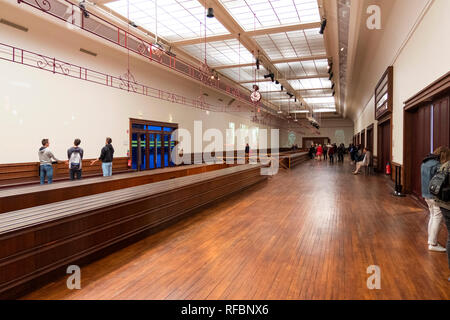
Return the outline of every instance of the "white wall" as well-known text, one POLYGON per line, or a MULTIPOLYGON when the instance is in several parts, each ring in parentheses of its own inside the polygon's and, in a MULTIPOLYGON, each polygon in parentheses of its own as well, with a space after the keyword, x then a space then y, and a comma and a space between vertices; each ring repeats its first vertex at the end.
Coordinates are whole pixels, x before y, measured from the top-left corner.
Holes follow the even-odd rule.
POLYGON ((292 147, 292 140, 289 139, 289 134, 291 134, 294 141, 293 144, 298 144, 299 147, 308 147, 306 146, 302 146, 303 141, 303 137, 329 137, 332 143, 338 143, 336 144, 345 143, 343 144, 348 145, 352 142, 354 129, 352 121, 347 119, 323 119, 321 122, 321 126, 318 132, 301 134, 296 132, 288 131, 283 131, 280 135, 280 145, 283 147, 292 147))
MULTIPOLYGON (((395 11, 387 25, 384 31, 384 37, 374 60, 378 62, 385 56, 385 64, 377 63, 379 67, 376 73, 381 75, 392 62, 388 62, 389 56, 394 56, 393 115, 393 161, 403 165, 403 107, 406 100, 446 73, 450 70, 450 43, 449 39, 450 27, 450 20, 448 16, 450 9, 450 0, 434 0, 418 24, 414 26, 415 20, 410 18, 410 33, 402 32, 402 39, 398 33, 396 21, 414 16, 410 11, 412 9, 403 1, 403 7, 394 7, 395 11)), ((359 113, 355 120, 355 134, 373 123, 375 124, 374 139, 374 150, 376 155, 377 123, 374 119, 374 109, 373 94, 375 86, 368 91, 372 99, 366 105, 362 105, 359 113)), ((424 6, 424 1, 420 7, 414 1, 415 7, 419 8, 424 6)), ((421 12, 415 12, 416 17, 421 12)))
MULTIPOLYGON (((203 129, 216 128, 224 132, 232 121, 238 129, 241 125, 263 129, 268 127, 254 124, 246 117, 233 114, 206 111, 103 86, 0 60, 0 137, 0 163, 32 162, 37 160, 37 152, 42 138, 49 138, 56 156, 64 159, 66 151, 76 137, 81 138, 86 158, 97 157, 107 135, 112 137, 117 156, 126 156, 129 146, 129 118, 137 118, 176 123, 192 132, 195 120, 203 120, 203 129)), ((0 23, 0 42, 12 45, 116 76, 126 73, 128 65, 128 58, 125 51, 103 41, 91 38, 86 32, 69 29, 64 23, 54 19, 49 20, 40 12, 25 5, 18 5, 16 1, 0 1, 0 17, 26 26, 30 30, 26 33, 0 23), (96 52, 98 57, 93 57, 80 52, 80 47, 96 52)), ((141 59, 130 53, 130 68, 137 82, 176 93, 191 98, 196 98, 204 91, 200 84, 190 81, 141 59)), ((231 98, 208 90, 210 95, 206 98, 207 102, 217 105, 221 103, 217 98, 222 98, 226 104, 231 98)))

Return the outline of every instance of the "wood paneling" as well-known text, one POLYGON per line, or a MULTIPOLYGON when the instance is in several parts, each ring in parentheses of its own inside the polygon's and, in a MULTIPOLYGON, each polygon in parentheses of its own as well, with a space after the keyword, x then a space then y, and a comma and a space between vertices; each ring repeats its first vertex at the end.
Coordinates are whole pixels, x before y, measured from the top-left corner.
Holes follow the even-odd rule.
POLYGON ((450 117, 449 102, 450 96, 446 96, 436 100, 432 102, 433 108, 433 150, 440 146, 450 146, 450 117))
MULTIPOLYGON (((32 183, 37 183, 39 180, 39 162, 34 162, 31 163, 0 164, 0 187, 10 185, 32 183)), ((84 159, 82 168, 84 176, 98 176, 102 174, 101 163, 97 163, 91 166, 90 163, 91 159, 84 159)), ((69 180, 69 173, 68 166, 64 163, 59 163, 54 165, 53 164, 54 172, 54 181, 61 180, 69 180)), ((124 157, 119 157, 113 159, 113 173, 130 171, 128 167, 128 158, 124 157)))
POLYGON ((267 179, 267 176, 260 176, 261 165, 245 165, 224 169, 110 192, 7 213, 0 215, 0 298, 11 298, 33 288, 42 281, 47 281, 49 275, 71 264, 80 265, 88 259, 95 259, 100 251, 140 234, 144 234, 160 225, 189 213, 219 199, 267 179))

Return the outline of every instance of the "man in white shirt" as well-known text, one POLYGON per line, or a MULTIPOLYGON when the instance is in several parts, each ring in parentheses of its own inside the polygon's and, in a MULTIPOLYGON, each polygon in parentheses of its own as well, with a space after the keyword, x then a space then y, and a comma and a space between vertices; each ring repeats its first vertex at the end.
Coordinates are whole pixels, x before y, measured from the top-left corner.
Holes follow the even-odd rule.
POLYGON ((366 148, 364 148, 363 152, 364 156, 363 161, 360 161, 356 163, 356 170, 352 173, 355 174, 355 175, 360 173, 360 171, 361 167, 365 166, 369 166, 370 164, 371 155, 370 151, 366 148))

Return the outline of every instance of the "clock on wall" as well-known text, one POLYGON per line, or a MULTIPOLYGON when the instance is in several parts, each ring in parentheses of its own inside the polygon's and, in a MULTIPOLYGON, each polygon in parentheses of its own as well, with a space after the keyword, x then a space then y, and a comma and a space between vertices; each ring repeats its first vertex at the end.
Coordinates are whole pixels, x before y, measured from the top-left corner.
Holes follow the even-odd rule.
POLYGON ((259 91, 259 87, 257 85, 253 85, 253 87, 254 91, 251 93, 250 97, 253 103, 254 101, 255 103, 260 101, 261 99, 261 95, 259 91))

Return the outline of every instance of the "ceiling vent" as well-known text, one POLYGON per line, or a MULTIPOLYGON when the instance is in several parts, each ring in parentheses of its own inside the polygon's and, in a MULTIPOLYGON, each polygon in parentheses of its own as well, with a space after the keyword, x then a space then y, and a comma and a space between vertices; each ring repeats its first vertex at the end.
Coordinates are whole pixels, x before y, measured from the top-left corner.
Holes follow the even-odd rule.
POLYGON ((80 52, 81 52, 91 55, 95 57, 97 56, 97 53, 95 53, 91 51, 81 48, 80 47, 80 52))
POLYGON ((28 28, 25 27, 20 25, 4 19, 0 19, 0 23, 4 24, 8 26, 12 27, 21 31, 28 32, 28 28))

